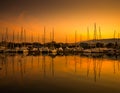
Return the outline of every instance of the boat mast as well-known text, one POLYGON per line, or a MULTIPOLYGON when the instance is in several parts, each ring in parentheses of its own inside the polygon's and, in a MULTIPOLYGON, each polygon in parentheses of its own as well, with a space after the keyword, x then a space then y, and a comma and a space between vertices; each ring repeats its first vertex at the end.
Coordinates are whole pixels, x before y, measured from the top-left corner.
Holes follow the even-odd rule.
POLYGON ((24 28, 24 45, 25 47, 26 39, 26 30, 24 28))
POLYGON ((45 41, 46 43, 45 38, 46 32, 46 28, 44 26, 44 48, 45 46, 45 41))
POLYGON ((116 30, 114 30, 114 41, 116 44, 116 30))
POLYGON ((77 31, 75 31, 75 47, 77 47, 76 40, 77 42, 77 31))
POLYGON ((1 42, 3 43, 4 38, 4 34, 2 29, 1 34, 1 42))
POLYGON ((79 46, 80 48, 81 37, 82 37, 80 33, 79 37, 80 35, 79 40, 79 46))
POLYGON ((67 34, 66 36, 66 45, 68 43, 67 34))
POLYGON ((20 39, 21 43, 21 47, 23 47, 23 27, 21 27, 21 41, 20 39))
POLYGON ((13 44, 12 48, 14 48, 14 43, 15 45, 14 38, 14 30, 13 32, 13 41, 12 39, 13 44))
POLYGON ((19 44, 19 31, 17 34, 17 41, 19 44))
POLYGON ((117 43, 116 34, 116 30, 114 30, 114 36, 115 48, 117 48, 118 44, 117 43))
POLYGON ((87 40, 89 40, 89 27, 87 27, 87 40))
POLYGON ((101 41, 101 28, 99 26, 99 38, 101 41))
POLYGON ((31 33, 31 37, 32 49, 33 47, 33 33, 31 33))
POLYGON ((90 47, 89 38, 89 27, 87 27, 87 38, 88 44, 90 47))
POLYGON ((54 49, 54 27, 52 30, 52 46, 54 49))
POLYGON ((6 43, 8 39, 8 28, 6 28, 6 43))
POLYGON ((114 39, 115 41, 116 34, 116 30, 114 30, 114 39))
POLYGON ((51 30, 50 33, 50 44, 52 42, 51 35, 51 30))
POLYGON ((38 32, 38 43, 40 43, 39 34, 38 32))
POLYGON ((17 34, 17 44, 18 42, 17 47, 19 47, 20 39, 19 41, 20 36, 19 38, 19 31, 17 34))
POLYGON ((120 36, 120 33, 118 33, 118 44, 119 46, 119 42, 120 38, 119 40, 120 36))
POLYGON ((118 40, 120 37, 120 33, 118 33, 118 40))
POLYGON ((52 36, 53 34, 52 41, 53 43, 54 39, 54 27, 52 30, 52 36))
POLYGON ((96 22, 94 25, 94 40, 96 43, 97 37, 97 33, 96 22))
POLYGON ((7 47, 8 35, 8 28, 6 28, 6 32, 5 41, 5 47, 7 47))
POLYGON ((97 37, 97 33, 96 22, 94 25, 94 37, 93 41, 94 39, 95 49, 96 47, 96 43, 97 37))

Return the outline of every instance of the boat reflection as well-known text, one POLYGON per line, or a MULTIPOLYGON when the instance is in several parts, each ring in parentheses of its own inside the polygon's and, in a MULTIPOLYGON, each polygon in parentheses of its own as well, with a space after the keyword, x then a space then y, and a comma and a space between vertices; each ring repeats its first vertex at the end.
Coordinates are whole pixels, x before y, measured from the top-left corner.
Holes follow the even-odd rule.
POLYGON ((120 61, 119 57, 117 57, 109 58, 108 56, 96 57, 86 56, 88 57, 81 55, 52 55, 54 54, 46 55, 35 55, 37 56, 31 55, 20 55, 16 54, 12 55, 7 54, 3 55, 0 55, 0 82, 1 82, 0 86, 2 86, 2 84, 11 84, 8 82, 17 82, 18 85, 25 85, 31 83, 35 82, 36 83, 38 82, 40 85, 40 82, 56 82, 56 85, 58 81, 56 80, 60 80, 59 83, 63 81, 66 82, 64 81, 70 80, 69 82, 73 81, 75 82, 77 81, 80 85, 80 82, 91 82, 97 84, 103 85, 104 87, 104 84, 113 86, 113 82, 114 83, 114 87, 119 84, 120 85, 119 79, 120 77, 120 61))

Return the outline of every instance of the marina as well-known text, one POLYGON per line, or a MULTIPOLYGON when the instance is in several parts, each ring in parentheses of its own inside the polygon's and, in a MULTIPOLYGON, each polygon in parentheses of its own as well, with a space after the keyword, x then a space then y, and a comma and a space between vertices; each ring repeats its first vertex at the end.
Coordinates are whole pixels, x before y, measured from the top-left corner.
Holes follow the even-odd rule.
POLYGON ((120 93, 120 0, 1 0, 0 5, 0 93, 120 93))

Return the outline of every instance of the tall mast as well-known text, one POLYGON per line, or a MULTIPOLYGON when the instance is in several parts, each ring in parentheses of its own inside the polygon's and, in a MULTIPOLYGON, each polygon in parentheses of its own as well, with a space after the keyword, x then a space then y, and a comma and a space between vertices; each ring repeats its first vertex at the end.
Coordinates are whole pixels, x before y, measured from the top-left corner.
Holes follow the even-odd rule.
POLYGON ((12 40, 14 44, 14 30, 13 32, 13 40, 12 40))
POLYGON ((13 38, 12 43, 13 41, 13 47, 11 48, 14 48, 14 42, 15 44, 14 39, 14 30, 13 33, 13 38))
POLYGON ((23 27, 21 27, 21 44, 23 41, 23 27))
POLYGON ((52 36, 53 34, 52 41, 52 47, 54 47, 54 27, 52 30, 52 36))
POLYGON ((54 27, 52 31, 53 37, 51 38, 53 38, 52 42, 53 40, 54 42, 54 27))
POLYGON ((120 33, 118 33, 118 40, 120 37, 120 33))
POLYGON ((118 41, 119 43, 120 34, 119 32, 118 35, 118 41))
POLYGON ((116 30, 114 30, 114 41, 116 37, 116 30))
POLYGON ((26 38, 26 30, 24 28, 24 46, 25 48, 26 38))
POLYGON ((75 31, 75 47, 77 47, 76 43, 77 39, 77 31, 75 31))
POLYGON ((96 22, 94 25, 94 40, 96 43, 97 37, 97 33, 96 22))
POLYGON ((79 35, 80 36, 79 39, 79 46, 80 48, 81 37, 82 37, 80 33, 79 35))
POLYGON ((88 44, 90 47, 90 42, 88 41, 89 39, 89 27, 87 27, 87 38, 88 44))
POLYGON ((8 35, 8 28, 6 28, 6 32, 5 41, 5 47, 7 47, 8 35))
POLYGON ((51 30, 50 33, 50 42, 52 42, 51 35, 51 30))
POLYGON ((80 34, 80 43, 82 40, 82 34, 80 34))
POLYGON ((5 41, 6 43, 8 39, 8 28, 6 28, 6 32, 5 41))
POLYGON ((87 40, 89 40, 89 27, 87 27, 87 40))
POLYGON ((46 33, 45 32, 46 32, 46 28, 44 27, 44 48, 45 46, 45 37, 46 33))
POLYGON ((99 26, 99 39, 103 38, 101 36, 101 28, 99 26))
POLYGON ((67 34, 66 36, 66 45, 68 43, 67 34))
POLYGON ((33 43, 33 33, 31 33, 31 43, 33 43))
POLYGON ((26 42, 26 30, 24 28, 24 42, 26 42))
POLYGON ((114 30, 114 42, 116 42, 116 30, 114 30))
POLYGON ((117 43, 116 36, 116 30, 114 30, 114 36, 115 48, 117 47, 117 43))
POLYGON ((19 44, 19 31, 17 34, 17 41, 19 44))
POLYGON ((39 32, 38 35, 38 42, 40 42, 39 37, 39 32))
POLYGON ((4 33, 2 29, 1 38, 2 43, 4 40, 4 33))

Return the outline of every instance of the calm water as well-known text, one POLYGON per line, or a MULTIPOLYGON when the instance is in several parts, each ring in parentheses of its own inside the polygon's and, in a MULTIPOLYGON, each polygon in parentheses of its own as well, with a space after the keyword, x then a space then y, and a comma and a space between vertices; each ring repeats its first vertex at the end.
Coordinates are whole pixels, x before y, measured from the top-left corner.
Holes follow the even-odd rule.
POLYGON ((14 55, 0 55, 0 93, 8 93, 6 92, 12 93, 10 92, 19 93, 47 93, 75 93, 120 93, 120 60, 116 59, 115 57, 111 58, 100 58, 84 57, 79 55, 59 56, 50 56, 46 55, 42 56, 43 55, 35 56, 14 55))

